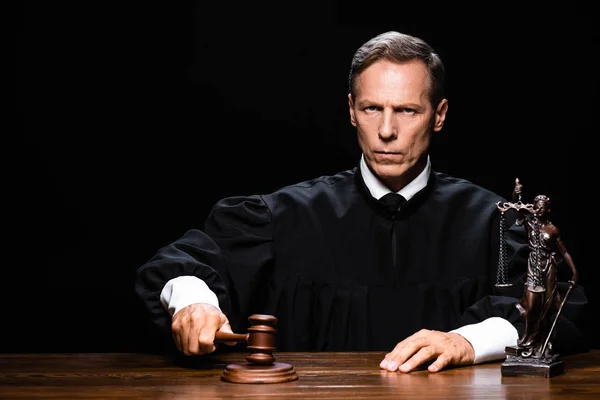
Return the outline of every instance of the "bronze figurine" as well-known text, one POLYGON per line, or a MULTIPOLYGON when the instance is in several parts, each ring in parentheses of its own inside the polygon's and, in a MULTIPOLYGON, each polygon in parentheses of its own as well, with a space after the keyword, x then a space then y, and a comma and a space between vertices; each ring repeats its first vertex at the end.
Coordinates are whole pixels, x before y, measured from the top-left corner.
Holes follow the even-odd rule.
POLYGON ((524 320, 525 328, 515 347, 506 347, 507 358, 502 365, 502 374, 507 376, 528 375, 549 377, 562 373, 565 365, 553 348, 552 343, 555 336, 555 325, 569 296, 577 281, 577 270, 573 260, 561 238, 560 230, 548 219, 551 208, 550 198, 544 195, 539 195, 534 198, 533 203, 522 203, 521 198, 523 186, 517 177, 511 202, 500 202, 496 204, 502 214, 511 209, 518 213, 516 224, 526 227, 529 247, 528 266, 523 295, 516 305, 524 320), (557 252, 571 269, 572 275, 568 289, 563 296, 559 291, 557 277, 558 269, 557 252))

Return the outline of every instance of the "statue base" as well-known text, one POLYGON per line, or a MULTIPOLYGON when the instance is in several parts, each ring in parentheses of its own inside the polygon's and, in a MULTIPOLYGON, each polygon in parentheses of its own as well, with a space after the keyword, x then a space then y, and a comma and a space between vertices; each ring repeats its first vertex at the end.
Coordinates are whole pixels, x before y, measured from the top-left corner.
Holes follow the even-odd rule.
POLYGON ((564 373, 564 363, 557 354, 544 357, 536 357, 532 355, 525 349, 509 346, 505 348, 506 359, 501 366, 501 372, 502 376, 529 376, 549 378, 564 373))

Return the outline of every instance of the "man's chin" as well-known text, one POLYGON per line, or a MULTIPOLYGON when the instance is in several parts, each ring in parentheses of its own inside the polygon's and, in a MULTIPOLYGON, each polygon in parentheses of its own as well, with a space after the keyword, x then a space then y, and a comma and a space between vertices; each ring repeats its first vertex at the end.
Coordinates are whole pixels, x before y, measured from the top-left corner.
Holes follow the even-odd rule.
POLYGON ((375 170, 376 175, 382 178, 391 178, 398 177, 404 174, 406 170, 403 166, 396 164, 384 164, 378 163, 375 170))

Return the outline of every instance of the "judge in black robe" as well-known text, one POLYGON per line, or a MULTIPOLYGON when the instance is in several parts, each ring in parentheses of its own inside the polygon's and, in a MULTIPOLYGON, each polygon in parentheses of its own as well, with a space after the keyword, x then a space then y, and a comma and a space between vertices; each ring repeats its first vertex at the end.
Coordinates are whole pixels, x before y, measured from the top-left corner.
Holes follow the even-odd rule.
MULTIPOLYGON (((234 332, 245 332, 249 325, 247 317, 255 313, 277 316, 277 350, 282 351, 331 351, 390 350, 403 339, 423 328, 445 332, 492 317, 500 317, 510 321, 521 334, 523 328, 522 319, 515 305, 522 292, 527 253, 526 232, 513 224, 514 216, 507 212, 508 279, 514 285, 501 290, 496 287, 500 241, 500 214, 495 204, 505 199, 473 183, 431 170, 425 187, 393 213, 373 197, 364 183, 360 167, 355 169, 289 186, 270 194, 226 198, 218 202, 211 211, 203 230, 194 229, 161 250, 139 270, 136 291, 150 312, 154 322, 166 332, 170 331, 171 316, 160 302, 160 293, 169 280, 182 276, 193 276, 202 279, 218 297, 219 305, 231 322, 234 332)), ((575 294, 565 314, 575 320, 586 299, 582 294, 575 294)), ((580 334, 568 318, 561 318, 561 327, 570 343, 580 334)))
MULTIPOLYGON (((515 228, 508 233, 509 280, 514 281, 515 296, 495 292, 499 249, 500 215, 495 203, 504 199, 469 182, 432 171, 427 154, 431 135, 443 128, 449 102, 443 96, 444 66, 430 45, 417 38, 396 32, 386 32, 368 41, 356 52, 351 65, 348 99, 351 122, 356 128, 363 155, 359 168, 289 186, 270 194, 225 198, 214 206, 202 230, 195 229, 162 250, 139 271, 136 289, 155 321, 169 332, 173 310, 174 334, 181 344, 207 345, 204 333, 196 341, 197 324, 185 324, 181 335, 177 323, 204 306, 191 307, 179 315, 173 297, 180 299, 183 293, 202 292, 205 300, 225 312, 235 331, 245 332, 251 313, 270 314, 277 317, 277 350, 286 351, 390 350, 400 342, 422 328, 446 332, 460 328, 460 336, 432 333, 438 342, 452 342, 445 357, 432 368, 437 371, 448 358, 457 363, 477 361, 477 351, 486 340, 465 331, 465 326, 486 326, 487 321, 500 321, 513 335, 516 342, 520 314, 514 304, 521 293, 527 246, 526 235, 515 228), (416 181, 420 183, 404 204, 390 212, 370 191, 378 182, 389 190, 404 192, 416 181), (173 289, 184 281, 186 290, 173 289)), ((404 355, 392 354, 385 369, 395 370, 397 362, 403 363, 404 355)), ((216 319, 211 317, 211 334, 216 319)))

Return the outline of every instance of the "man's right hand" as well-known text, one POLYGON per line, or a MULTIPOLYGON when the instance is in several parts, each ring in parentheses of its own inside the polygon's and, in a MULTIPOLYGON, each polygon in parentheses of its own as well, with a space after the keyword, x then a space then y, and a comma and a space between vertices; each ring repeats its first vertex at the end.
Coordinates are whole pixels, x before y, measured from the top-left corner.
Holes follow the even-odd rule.
MULTIPOLYGON (((212 305, 204 303, 196 303, 181 309, 173 316, 171 325, 173 336, 177 349, 186 355, 200 355, 214 352, 216 348, 214 341, 216 331, 220 331, 232 333, 230 324, 226 316, 217 308, 212 305)), ((232 345, 236 343, 226 343, 232 345)))

